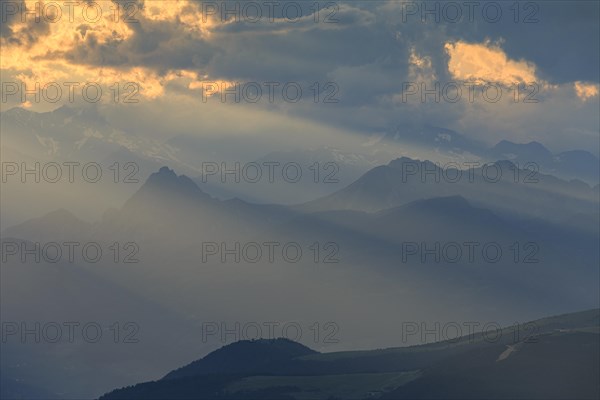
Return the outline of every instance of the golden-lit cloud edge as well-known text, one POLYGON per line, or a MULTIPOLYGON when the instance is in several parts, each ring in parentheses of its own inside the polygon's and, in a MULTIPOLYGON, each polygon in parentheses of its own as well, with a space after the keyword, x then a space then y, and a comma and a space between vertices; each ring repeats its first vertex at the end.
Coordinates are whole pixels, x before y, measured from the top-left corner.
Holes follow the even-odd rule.
MULTIPOLYGON (((2 37, 2 56, 0 60, 0 70, 20 81, 29 90, 56 82, 60 84, 67 82, 86 82, 90 80, 109 88, 117 84, 133 82, 139 85, 140 95, 151 100, 164 96, 168 85, 174 83, 188 89, 191 95, 209 86, 211 90, 203 95, 215 95, 237 83, 209 76, 199 69, 168 69, 153 68, 143 64, 143 58, 137 60, 127 59, 127 49, 133 46, 132 42, 141 40, 139 36, 154 29, 159 31, 169 24, 187 39, 209 43, 214 31, 229 22, 203 15, 197 1, 181 0, 139 2, 144 6, 137 9, 135 16, 136 22, 128 21, 124 16, 128 11, 120 6, 118 10, 120 18, 116 18, 116 4, 108 0, 100 0, 93 3, 101 7, 98 19, 85 19, 81 10, 57 19, 50 4, 57 4, 49 0, 24 1, 28 11, 48 5, 49 16, 32 30, 32 24, 38 24, 30 14, 24 22, 20 17, 10 21, 11 34, 9 39, 2 37), (126 60, 104 60, 102 56, 87 50, 96 49, 101 46, 125 49, 120 56, 126 60), (85 55, 100 57, 100 59, 86 59, 85 55)), ((509 86, 519 83, 535 83, 546 89, 557 89, 559 85, 553 85, 538 78, 536 65, 526 60, 514 60, 509 58, 499 43, 488 41, 481 43, 468 43, 463 41, 445 42, 444 49, 448 57, 448 72, 456 80, 482 85, 490 82, 509 86)), ((413 47, 407 61, 409 68, 409 78, 418 81, 433 81, 437 76, 430 57, 419 54, 413 47)), ((578 81, 569 85, 582 103, 598 96, 598 84, 578 81)), ((32 103, 25 98, 21 106, 30 107, 32 103)))

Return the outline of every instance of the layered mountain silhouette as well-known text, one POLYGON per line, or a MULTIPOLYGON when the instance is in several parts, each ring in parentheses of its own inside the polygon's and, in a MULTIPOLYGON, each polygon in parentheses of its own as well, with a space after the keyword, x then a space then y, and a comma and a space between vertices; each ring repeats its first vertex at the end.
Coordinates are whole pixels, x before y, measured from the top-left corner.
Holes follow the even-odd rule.
POLYGON ((520 144, 505 140, 503 140, 489 150, 489 156, 495 160, 508 159, 522 166, 528 163, 535 163, 546 173, 553 174, 567 178, 578 178, 586 181, 596 186, 600 179, 600 169, 599 171, 600 160, 594 155, 589 152, 582 150, 574 150, 566 151, 555 154, 551 152, 539 142, 532 142, 520 144))
POLYGON ((239 198, 256 203, 295 204, 327 195, 350 184, 365 172, 382 162, 388 162, 391 157, 376 156, 371 154, 357 154, 330 147, 311 149, 301 149, 294 151, 277 151, 271 152, 247 164, 231 162, 217 162, 210 165, 218 171, 207 172, 194 179, 199 186, 213 196, 223 199, 239 198), (224 170, 235 171, 237 167, 247 175, 236 178, 233 174, 221 175, 224 170), (301 174, 296 178, 294 174, 298 173, 297 168, 301 174))
MULTIPOLYGON (((200 189, 193 180, 166 167, 151 175, 144 185, 118 210, 107 212, 103 220, 93 225, 78 222, 64 210, 5 230, 4 235, 50 241, 57 238, 85 238, 103 241, 134 241, 151 253, 161 253, 160 258, 189 262, 194 259, 185 255, 204 241, 216 242, 286 240, 309 245, 315 241, 335 243, 355 265, 368 264, 370 259, 379 259, 376 267, 408 261, 402 254, 408 241, 431 248, 438 243, 496 243, 504 249, 503 267, 485 272, 491 278, 498 279, 498 274, 510 278, 523 259, 511 260, 510 255, 513 244, 535 243, 534 265, 522 273, 521 279, 531 272, 533 280, 537 266, 544 265, 546 273, 539 281, 550 282, 564 272, 562 262, 575 262, 575 274, 570 279, 580 279, 586 272, 593 272, 593 266, 598 257, 596 244, 598 236, 596 191, 586 185, 563 181, 550 176, 541 176, 538 183, 514 183, 511 177, 491 183, 475 177, 472 182, 447 183, 422 181, 418 175, 405 176, 407 167, 425 168, 442 173, 434 164, 402 158, 370 171, 348 187, 330 196, 296 207, 254 204, 237 199, 223 201, 213 198, 200 189), (53 229, 58 224, 64 228, 56 234, 53 229), (165 232, 169 232, 169 240, 165 240, 165 232)), ((512 164, 506 162, 496 164, 505 173, 510 173, 512 164)), ((425 258, 427 263, 439 264, 436 256, 425 258)), ((462 257, 457 263, 457 268, 469 263, 462 257)), ((418 253, 411 261, 422 264, 418 253)), ((469 280, 469 271, 463 279, 469 280)))
POLYGON ((169 373, 163 379, 117 390, 102 396, 100 400, 131 399, 257 399, 340 399, 487 398, 597 398, 600 393, 597 377, 600 372, 600 309, 535 320, 523 325, 529 327, 525 332, 515 326, 451 339, 430 344, 410 347, 334 353, 318 353, 286 339, 243 341, 226 346, 187 366, 169 373))
MULTIPOLYGON (((462 183, 427 182, 414 174, 403 180, 403 167, 422 167, 425 162, 399 158, 388 165, 374 168, 351 185, 330 196, 295 207, 256 204, 238 199, 220 200, 209 195, 191 179, 165 166, 151 175, 121 208, 108 210, 101 220, 87 224, 63 209, 2 231, 3 240, 30 242, 95 241, 106 249, 114 243, 135 243, 139 249, 137 264, 114 263, 111 252, 101 263, 21 263, 19 256, 2 265, 3 302, 31 320, 93 318, 108 320, 106 302, 119 311, 118 321, 143 321, 146 331, 145 346, 159 346, 162 339, 170 341, 159 361, 151 371, 174 369, 177 365, 185 365, 130 398, 160 398, 228 396, 232 389, 237 397, 292 398, 300 386, 315 391, 330 384, 340 389, 324 389, 327 397, 344 397, 357 390, 364 399, 410 388, 408 381, 420 382, 434 366, 454 353, 428 351, 400 350, 375 352, 353 363, 348 359, 316 354, 299 344, 286 342, 244 342, 198 361, 189 360, 191 343, 198 339, 202 320, 257 320, 268 313, 270 320, 325 318, 335 314, 340 326, 352 325, 359 310, 374 324, 391 321, 393 330, 398 328, 397 316, 426 314, 432 308, 455 318, 494 313, 498 318, 559 312, 588 308, 598 299, 598 228, 591 223, 598 204, 595 189, 583 183, 565 181, 546 175, 528 186, 508 178, 491 184, 482 178, 462 183), (282 260, 238 263, 217 255, 203 262, 202 243, 208 241, 233 248, 234 243, 294 242, 303 246, 305 256, 293 264, 282 260), (406 242, 428 249, 451 242, 460 247, 472 241, 501 245, 505 256, 492 264, 479 256, 471 263, 464 256, 457 261, 416 252, 406 257, 406 242), (16 287, 39 288, 27 304, 16 287), (321 262, 332 254, 322 246, 333 242, 335 263, 321 262), (268 378, 285 372, 291 379, 271 384, 268 378), (196 376, 211 371, 219 372, 199 381, 196 376), (354 374, 349 380, 361 387, 350 387, 345 374, 354 374), (532 256, 538 261, 524 264, 524 256, 532 256), (58 308, 47 310, 39 304, 54 304, 58 308), (321 253, 311 252, 317 242, 321 253), (253 372, 261 376, 247 381, 253 372), (538 246, 524 248, 529 242, 538 246)), ((38 385, 40 390, 63 394, 77 375, 51 369, 49 347, 31 348, 40 362, 27 382, 40 382, 32 377, 51 376, 52 385, 38 385)), ((69 393, 67 397, 90 396, 108 382, 120 382, 116 386, 141 381, 127 372, 108 369, 97 376, 98 386, 86 391, 84 383, 69 393)), ((16 346, 3 361, 12 383, 24 376, 18 367, 23 355, 16 346)), ((133 366, 148 365, 148 352, 140 356, 132 345, 125 354, 133 366)), ((346 330, 354 341, 368 335, 369 325, 346 330)), ((61 362, 80 363, 87 354, 60 355, 61 362)), ((507 349, 487 350, 480 371, 487 371, 488 356, 507 349)), ((508 161, 497 166, 508 173, 515 173, 508 161)), ((559 345, 571 346, 558 336, 559 345)), ((586 342, 587 335, 575 341, 586 342)))
POLYGON ((419 161, 403 157, 392 161, 387 165, 377 167, 369 171, 349 186, 328 196, 300 205, 299 209, 305 211, 318 211, 346 209, 368 211, 378 211, 408 203, 416 200, 435 197, 460 195, 477 205, 485 207, 504 215, 514 215, 526 218, 541 218, 557 222, 568 222, 574 215, 583 214, 588 215, 593 221, 598 219, 598 204, 599 187, 591 187, 583 182, 562 180, 533 170, 521 169, 516 165, 508 161, 464 169, 452 168, 444 169, 430 161, 419 161))

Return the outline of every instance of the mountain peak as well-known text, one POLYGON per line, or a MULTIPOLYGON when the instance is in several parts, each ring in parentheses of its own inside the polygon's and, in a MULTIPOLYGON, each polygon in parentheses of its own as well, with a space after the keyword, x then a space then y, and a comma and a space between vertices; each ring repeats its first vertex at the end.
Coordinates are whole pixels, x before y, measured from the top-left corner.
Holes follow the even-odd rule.
POLYGON ((176 176, 175 171, 166 166, 164 166, 159 169, 158 174, 162 175, 171 176, 176 176))
POLYGON ((181 205, 186 204, 192 205, 197 201, 213 200, 210 196, 201 190, 192 179, 184 175, 178 176, 175 171, 163 165, 157 172, 151 174, 146 181, 140 188, 127 202, 124 208, 129 210, 136 209, 147 206, 160 209, 166 205, 170 204, 172 205, 174 201, 181 205))
POLYGON ((527 143, 517 143, 510 141, 506 140, 502 140, 495 145, 491 150, 497 152, 514 153, 520 156, 523 151, 531 155, 536 154, 539 156, 546 156, 552 153, 542 144, 536 141, 531 141, 527 143))
POLYGON ((400 165, 407 162, 421 162, 418 160, 416 160, 403 156, 392 160, 388 163, 388 166, 393 167, 397 165, 400 165))
POLYGON ((150 175, 144 186, 160 186, 166 189, 181 191, 183 190, 189 192, 202 192, 200 188, 188 177, 184 175, 178 176, 175 171, 166 166, 163 166, 156 172, 150 175))
POLYGON ((423 168, 423 170, 430 170, 439 169, 439 166, 433 162, 428 160, 424 160, 414 159, 403 156, 402 157, 392 160, 387 164, 388 167, 396 169, 402 169, 406 166, 404 165, 413 164, 413 165, 418 164, 419 168, 423 168))
POLYGON ((170 373, 163 378, 165 380, 191 376, 219 373, 245 373, 249 372, 260 373, 276 373, 281 367, 295 358, 319 353, 309 348, 286 338, 241 340, 222 347, 201 359, 170 373))

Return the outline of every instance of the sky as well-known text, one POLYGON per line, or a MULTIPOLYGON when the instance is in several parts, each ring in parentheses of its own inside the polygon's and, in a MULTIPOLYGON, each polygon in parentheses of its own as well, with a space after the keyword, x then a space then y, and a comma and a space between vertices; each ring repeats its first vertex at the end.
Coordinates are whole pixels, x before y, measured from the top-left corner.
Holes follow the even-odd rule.
POLYGON ((149 1, 1 1, 0 74, 2 81, 2 111, 18 106, 37 111, 50 111, 64 104, 101 103, 114 113, 127 112, 132 130, 141 119, 156 121, 145 125, 152 135, 169 135, 171 130, 195 128, 194 135, 215 135, 242 131, 255 124, 275 135, 289 125, 321 136, 366 135, 398 132, 408 135, 418 126, 432 126, 452 129, 489 146, 505 138, 522 144, 536 139, 554 151, 584 149, 599 154, 599 3, 595 1, 484 2, 326 1, 149 1), (199 129, 211 118, 210 128, 199 129))

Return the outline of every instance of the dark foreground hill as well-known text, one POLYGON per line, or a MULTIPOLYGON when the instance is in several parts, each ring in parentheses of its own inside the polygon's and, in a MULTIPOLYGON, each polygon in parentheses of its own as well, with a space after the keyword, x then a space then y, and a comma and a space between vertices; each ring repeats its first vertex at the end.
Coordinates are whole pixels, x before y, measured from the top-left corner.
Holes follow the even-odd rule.
POLYGON ((377 350, 328 353, 318 353, 286 339, 243 341, 226 346, 191 364, 170 373, 163 379, 117 390, 103 396, 100 400, 171 399, 336 399, 493 398, 536 398, 545 399, 582 398, 597 399, 600 395, 600 309, 586 311, 542 319, 521 325, 519 329, 512 327, 424 345, 377 350))

